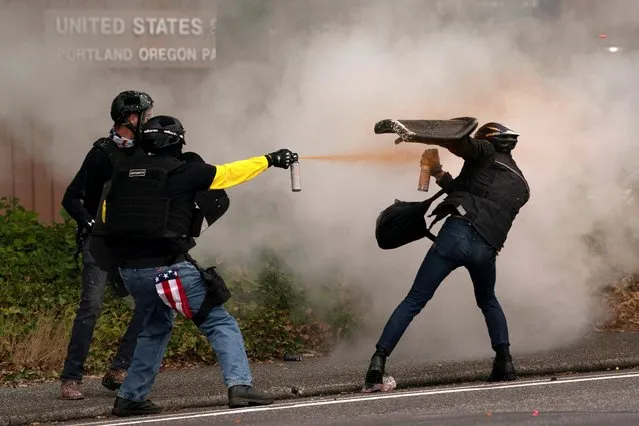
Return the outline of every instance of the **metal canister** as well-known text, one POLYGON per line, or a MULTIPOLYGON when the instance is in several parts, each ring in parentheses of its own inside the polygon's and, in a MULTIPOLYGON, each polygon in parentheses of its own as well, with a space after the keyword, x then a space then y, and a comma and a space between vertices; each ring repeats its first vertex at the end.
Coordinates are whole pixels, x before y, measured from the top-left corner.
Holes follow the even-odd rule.
POLYGON ((430 169, 428 166, 422 165, 420 167, 420 172, 418 185, 417 190, 419 191, 426 192, 429 190, 430 176, 430 169))
POLYGON ((290 167, 291 179, 291 188, 293 192, 301 192, 300 176, 299 163, 300 162, 296 161, 292 163, 291 163, 290 167))
POLYGON ((431 175, 431 171, 429 166, 430 162, 429 160, 433 160, 438 163, 439 161, 439 154, 437 148, 433 148, 424 150, 420 163, 420 174, 418 184, 418 191, 427 192, 429 189, 430 179, 431 175))

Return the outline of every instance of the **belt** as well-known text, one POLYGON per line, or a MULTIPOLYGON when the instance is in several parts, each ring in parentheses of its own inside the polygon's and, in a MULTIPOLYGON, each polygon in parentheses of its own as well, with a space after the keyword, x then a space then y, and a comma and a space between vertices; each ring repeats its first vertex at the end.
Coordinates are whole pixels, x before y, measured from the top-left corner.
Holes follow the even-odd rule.
POLYGON ((137 259, 120 259, 118 266, 124 269, 142 269, 165 266, 170 266, 176 263, 187 261, 187 255, 183 253, 179 253, 181 254, 167 256, 147 258, 137 259))

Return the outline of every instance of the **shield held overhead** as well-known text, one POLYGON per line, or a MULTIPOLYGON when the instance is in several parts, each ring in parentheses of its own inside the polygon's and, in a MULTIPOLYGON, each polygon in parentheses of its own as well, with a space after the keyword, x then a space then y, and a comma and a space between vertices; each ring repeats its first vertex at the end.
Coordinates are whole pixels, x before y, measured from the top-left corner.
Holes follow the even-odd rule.
POLYGON ((404 142, 431 144, 445 147, 447 144, 457 142, 470 135, 478 127, 478 122, 476 118, 472 117, 459 117, 447 120, 417 120, 387 119, 376 122, 374 128, 374 134, 380 134, 393 133, 399 136, 395 141, 395 145, 404 142))

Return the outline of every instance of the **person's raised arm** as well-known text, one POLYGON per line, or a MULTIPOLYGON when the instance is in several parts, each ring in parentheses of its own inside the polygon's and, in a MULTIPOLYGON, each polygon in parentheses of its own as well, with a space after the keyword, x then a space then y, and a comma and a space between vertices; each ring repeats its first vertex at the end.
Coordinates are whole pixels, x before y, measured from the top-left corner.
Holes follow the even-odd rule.
POLYGON ((298 161, 298 155, 287 149, 282 149, 266 155, 249 158, 215 166, 215 173, 209 189, 213 190, 229 188, 251 180, 263 172, 271 166, 286 169, 288 169, 293 162, 298 161))

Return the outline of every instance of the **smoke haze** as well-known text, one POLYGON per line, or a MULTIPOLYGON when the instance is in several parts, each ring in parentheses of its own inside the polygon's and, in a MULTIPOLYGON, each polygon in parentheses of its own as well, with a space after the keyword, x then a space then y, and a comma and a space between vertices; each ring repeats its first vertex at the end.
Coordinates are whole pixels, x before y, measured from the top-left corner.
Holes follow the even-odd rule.
MULTIPOLYGON (((623 178, 634 171, 635 100, 638 90, 631 58, 589 48, 585 40, 600 30, 587 20, 565 15, 558 22, 527 19, 479 25, 449 1, 449 13, 436 11, 431 1, 350 1, 348 6, 332 1, 258 2, 266 11, 260 19, 249 17, 258 3, 222 2, 228 26, 219 25, 219 70, 206 77, 185 73, 182 81, 158 81, 145 71, 101 72, 50 62, 39 39, 2 37, 0 53, 13 60, 3 63, 0 118, 18 134, 26 119, 50 129, 54 139, 36 142, 39 151, 67 181, 78 168, 91 142, 109 131, 109 103, 118 91, 130 88, 148 91, 156 101, 155 114, 177 115, 187 128, 187 147, 215 165, 287 147, 303 155, 328 155, 376 150, 414 151, 414 162, 385 164, 301 161, 301 193, 291 193, 288 172, 272 168, 253 181, 231 190, 230 212, 202 236, 194 253, 202 259, 241 259, 265 245, 288 252, 286 261, 302 276, 312 279, 333 268, 341 270, 347 283, 373 302, 365 330, 355 343, 335 354, 370 354, 388 316, 405 295, 430 244, 426 239, 387 253, 377 248, 374 236, 375 218, 393 199, 422 200, 425 194, 416 192, 419 158, 426 145, 393 145, 394 135, 373 135, 373 123, 384 118, 448 118, 473 115, 482 123, 499 120, 522 133, 514 157, 531 185, 531 200, 519 214, 497 263, 497 294, 508 318, 514 354, 566 345, 586 333, 602 314, 592 292, 609 282, 605 262, 588 251, 582 237, 596 224, 605 232, 607 248, 621 269, 632 270, 639 259, 626 238, 634 219, 625 215, 623 178), (271 27, 269 43, 258 36, 271 27)), ((394 358, 416 353, 425 357, 453 359, 492 353, 483 317, 475 304, 468 272, 457 270, 444 282, 422 314, 417 317, 398 346, 394 358)), ((631 3, 608 2, 607 23, 621 25, 631 21, 639 6, 631 3)), ((440 148, 440 157, 444 168, 456 176, 463 162, 440 148)), ((2 13, 3 27, 15 25, 15 15, 2 13)))

